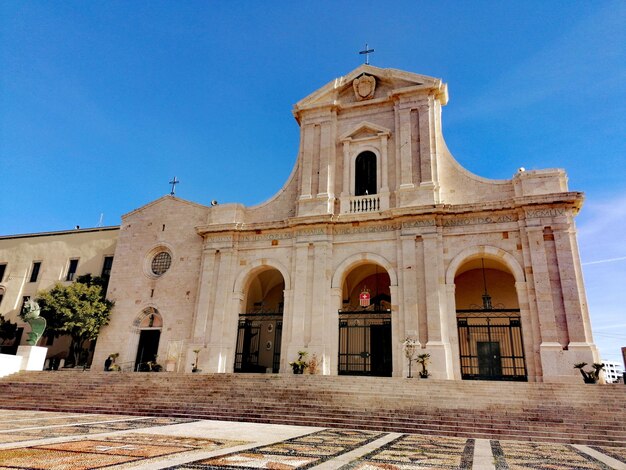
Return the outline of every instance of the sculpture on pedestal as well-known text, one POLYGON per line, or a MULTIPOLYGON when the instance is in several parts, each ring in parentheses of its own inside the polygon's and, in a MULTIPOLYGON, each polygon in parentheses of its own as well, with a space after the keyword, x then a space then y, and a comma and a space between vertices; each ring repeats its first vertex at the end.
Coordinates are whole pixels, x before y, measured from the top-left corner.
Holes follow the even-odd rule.
POLYGON ((30 299, 25 304, 20 314, 20 317, 31 326, 31 331, 28 336, 27 343, 32 346, 35 346, 45 331, 46 325, 46 319, 40 316, 41 309, 36 301, 30 299))

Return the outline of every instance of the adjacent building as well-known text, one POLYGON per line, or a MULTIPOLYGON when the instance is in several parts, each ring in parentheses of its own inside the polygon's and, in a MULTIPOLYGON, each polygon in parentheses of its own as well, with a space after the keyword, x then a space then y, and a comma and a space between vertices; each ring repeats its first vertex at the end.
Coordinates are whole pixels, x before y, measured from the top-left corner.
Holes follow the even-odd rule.
MULTIPOLYGON (((57 282, 70 283, 83 274, 109 276, 113 262, 119 230, 119 226, 84 229, 77 228, 73 230, 6 236, 0 236, 0 315, 19 325, 17 337, 13 340, 0 345, 3 353, 14 354, 19 344, 25 342, 24 328, 29 328, 19 317, 19 313, 27 300, 32 297, 36 297, 38 291, 49 289, 57 282)), ((67 353, 69 338, 56 339, 48 337, 43 340, 49 349, 47 357, 54 357, 58 354, 67 353)))
POLYGON ((604 371, 604 375, 606 383, 614 383, 623 382, 623 378, 624 370, 619 362, 609 361, 601 361, 605 366, 604 371))

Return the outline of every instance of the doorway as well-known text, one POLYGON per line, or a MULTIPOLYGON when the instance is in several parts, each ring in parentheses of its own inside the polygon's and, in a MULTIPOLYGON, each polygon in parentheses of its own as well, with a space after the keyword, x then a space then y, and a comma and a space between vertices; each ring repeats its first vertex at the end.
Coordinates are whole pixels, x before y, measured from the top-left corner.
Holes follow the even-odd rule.
POLYGON ((479 341, 477 344, 479 374, 482 376, 498 377, 502 375, 500 344, 499 342, 479 341))
POLYGON ((141 330, 135 363, 135 371, 147 371, 151 369, 150 364, 156 362, 161 331, 157 329, 153 329, 149 330, 141 330))

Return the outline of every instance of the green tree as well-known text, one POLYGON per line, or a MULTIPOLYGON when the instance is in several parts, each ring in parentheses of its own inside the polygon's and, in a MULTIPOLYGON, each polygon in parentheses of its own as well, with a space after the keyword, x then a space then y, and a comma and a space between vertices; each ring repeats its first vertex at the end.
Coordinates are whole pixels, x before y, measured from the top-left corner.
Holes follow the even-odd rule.
POLYGON ((75 365, 85 364, 86 358, 84 347, 86 341, 96 339, 101 327, 108 324, 110 313, 115 304, 104 297, 103 283, 99 278, 88 275, 79 277, 75 283, 67 285, 58 282, 48 291, 39 292, 36 300, 41 308, 41 314, 47 321, 47 333, 55 336, 68 335, 72 338, 72 348, 75 365))

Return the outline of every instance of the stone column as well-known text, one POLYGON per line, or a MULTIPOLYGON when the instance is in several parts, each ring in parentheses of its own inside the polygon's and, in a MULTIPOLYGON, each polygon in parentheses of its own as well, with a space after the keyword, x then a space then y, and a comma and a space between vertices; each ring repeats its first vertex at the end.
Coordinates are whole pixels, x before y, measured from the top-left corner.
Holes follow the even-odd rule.
POLYGON ((219 250, 219 257, 215 281, 216 287, 214 292, 213 313, 212 318, 209 318, 209 340, 210 358, 217 356, 219 361, 218 372, 232 371, 233 367, 234 352, 236 337, 236 328, 238 312, 232 312, 232 296, 234 283, 232 276, 234 272, 233 265, 235 250, 230 248, 219 250))
POLYGON ((291 368, 287 364, 291 361, 287 355, 290 345, 292 341, 293 319, 293 310, 294 306, 293 297, 293 289, 285 289, 283 292, 284 296, 283 319, 283 325, 281 339, 281 351, 279 372, 284 373, 291 372, 291 368))
POLYGON ((391 340, 392 348, 392 377, 403 377, 403 368, 405 358, 402 343, 404 339, 403 333, 400 329, 401 322, 399 320, 400 311, 398 303, 399 297, 399 286, 390 286, 391 306, 391 330, 392 336, 391 340))
POLYGON ((202 255, 202 264, 198 290, 197 300, 193 325, 193 342, 198 344, 205 343, 207 332, 208 321, 212 308, 212 304, 214 288, 215 249, 204 248, 202 255))
POLYGON ((330 154, 331 148, 334 144, 330 139, 330 121, 326 121, 320 124, 320 145, 319 164, 318 187, 317 197, 327 197, 330 191, 329 186, 329 176, 331 172, 330 163, 330 154))
POLYGON ((448 379, 461 380, 460 355, 460 350, 458 333, 456 309, 455 288, 456 288, 455 284, 447 284, 444 286, 445 296, 445 307, 444 307, 449 319, 450 331, 450 366, 448 370, 448 379))
POLYGON ((554 308, 551 287, 544 242, 542 226, 533 226, 531 227, 526 227, 526 231, 529 243, 529 248, 532 266, 533 282, 535 293, 539 324, 541 335, 542 346, 548 343, 552 346, 559 345, 554 314, 554 308))
POLYGON ((381 193, 385 193, 389 192, 388 177, 388 135, 381 135, 381 193))
POLYGON ((312 165, 314 156, 313 154, 314 144, 315 126, 310 124, 305 124, 302 129, 303 137, 303 151, 302 174, 300 199, 310 199, 312 196, 311 192, 312 176, 312 165))
POLYGON ((324 325, 328 316, 327 303, 327 291, 330 281, 327 277, 328 255, 330 244, 326 242, 316 242, 314 246, 313 272, 312 307, 312 311, 309 320, 311 336, 310 341, 312 345, 322 345, 324 342, 324 325))
POLYGON ((449 328, 456 328, 456 324, 449 326, 448 314, 445 310, 445 290, 441 234, 437 233, 422 234, 424 258, 427 324, 428 333, 426 346, 427 352, 431 354, 433 378, 450 378, 452 374, 452 362, 449 337, 449 328))
POLYGON ((430 108, 428 105, 418 106, 420 141, 420 171, 421 179, 420 183, 432 183, 433 179, 432 162, 431 122, 430 108))
POLYGON ((416 246, 415 235, 400 235, 401 247, 401 255, 399 259, 398 273, 403 286, 403 297, 400 312, 404 319, 404 334, 414 339, 419 340, 418 310, 417 295, 418 291, 417 282, 416 255, 416 246))
POLYGON ((401 143, 400 151, 401 165, 401 180, 400 189, 411 189, 414 187, 412 166, 411 145, 411 121, 410 108, 409 108, 399 110, 400 118, 400 131, 399 136, 401 143))
POLYGON ((574 343, 583 344, 592 343, 591 332, 586 305, 579 258, 575 254, 575 231, 568 227, 553 227, 553 233, 555 242, 564 306, 570 344, 574 343))
POLYGON ((343 141, 343 185, 341 195, 347 197, 351 194, 350 181, 351 172, 353 171, 350 164, 350 140, 343 141))
POLYGON ((518 299, 522 329, 522 339, 524 350, 525 362, 528 376, 531 381, 536 380, 542 373, 540 356, 536 353, 540 340, 540 331, 537 317, 533 314, 528 295, 528 282, 515 281, 515 287, 518 299))
POLYGON ((308 243, 296 243, 295 250, 294 274, 292 278, 293 292, 293 297, 289 345, 283 349, 287 355, 287 361, 295 360, 297 351, 305 347, 305 332, 307 325, 306 321, 307 317, 307 308, 310 304, 310 299, 311 293, 308 288, 309 260, 308 252, 309 248, 308 243))
POLYGON ((329 320, 326 326, 328 351, 324 358, 324 374, 333 375, 338 375, 338 356, 339 352, 338 348, 339 342, 339 329, 338 312, 342 305, 342 287, 330 288, 330 303, 329 320))
POLYGON ((438 265, 440 257, 439 234, 436 233, 422 234, 424 253, 425 281, 426 293, 426 301, 428 332, 428 343, 440 344, 442 340, 439 282, 439 267, 438 265))

